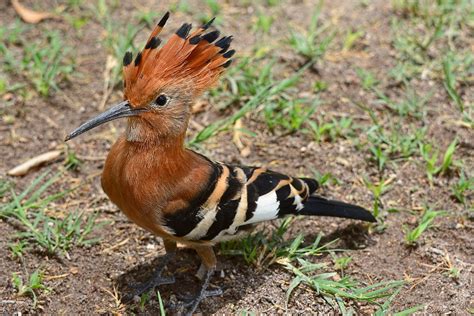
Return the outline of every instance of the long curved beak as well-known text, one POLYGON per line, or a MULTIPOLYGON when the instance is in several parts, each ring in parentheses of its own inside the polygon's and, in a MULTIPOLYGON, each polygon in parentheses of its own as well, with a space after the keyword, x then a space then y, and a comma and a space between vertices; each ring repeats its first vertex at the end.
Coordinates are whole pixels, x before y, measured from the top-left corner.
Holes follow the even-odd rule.
POLYGON ((74 130, 68 135, 66 136, 65 141, 67 141, 87 131, 105 123, 116 119, 126 117, 135 116, 148 110, 144 108, 138 109, 132 109, 128 101, 123 101, 95 117, 87 121, 80 126, 74 130))

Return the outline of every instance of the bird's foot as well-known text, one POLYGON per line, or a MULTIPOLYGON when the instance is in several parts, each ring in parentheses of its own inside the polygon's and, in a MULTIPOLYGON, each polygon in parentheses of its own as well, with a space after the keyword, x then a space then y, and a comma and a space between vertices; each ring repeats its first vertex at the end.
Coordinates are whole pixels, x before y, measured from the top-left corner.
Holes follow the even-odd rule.
POLYGON ((139 296, 151 290, 160 285, 171 284, 175 283, 175 279, 174 276, 169 276, 165 277, 161 275, 166 265, 172 256, 174 254, 167 253, 162 259, 158 267, 154 272, 152 277, 147 281, 143 283, 132 285, 131 286, 134 292, 124 297, 124 301, 130 301, 137 296, 139 296))
MULTIPOLYGON (((179 295, 178 298, 181 302, 180 306, 186 307, 190 307, 193 303, 197 299, 201 296, 200 293, 197 295, 190 295, 192 294, 184 295, 179 295)), ((206 290, 202 293, 202 297, 201 300, 202 300, 209 297, 219 296, 223 294, 223 291, 220 287, 215 289, 210 290, 206 290)))
POLYGON ((173 276, 163 277, 160 272, 160 275, 155 275, 149 280, 143 283, 137 284, 130 286, 134 289, 133 297, 135 296, 139 296, 144 293, 154 289, 156 287, 162 285, 171 284, 175 283, 175 277, 173 276))
POLYGON ((208 297, 222 295, 223 293, 222 289, 219 288, 211 290, 208 290, 209 282, 212 275, 215 269, 209 269, 206 274, 203 280, 201 288, 198 294, 183 304, 184 307, 187 308, 185 315, 192 315, 195 311, 201 302, 203 300, 208 297))
POLYGON ((199 305, 201 301, 209 297, 220 296, 223 294, 223 290, 220 287, 215 289, 202 291, 196 295, 182 295, 178 296, 179 303, 173 303, 167 304, 166 309, 172 310, 179 311, 185 315, 192 315, 199 305))

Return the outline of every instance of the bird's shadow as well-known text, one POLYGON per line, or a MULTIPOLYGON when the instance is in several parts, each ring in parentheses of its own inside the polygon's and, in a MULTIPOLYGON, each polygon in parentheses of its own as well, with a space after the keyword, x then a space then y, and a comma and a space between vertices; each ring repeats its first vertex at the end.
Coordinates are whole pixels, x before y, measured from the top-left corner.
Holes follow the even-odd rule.
MULTIPOLYGON (((190 296, 198 292, 201 283, 195 275, 200 265, 200 260, 194 250, 184 248, 178 250, 177 254, 168 264, 163 275, 173 275, 177 281, 173 284, 161 285, 144 301, 142 295, 142 301, 138 300, 123 299, 122 302, 125 306, 128 313, 144 315, 160 315, 160 306, 156 294, 158 290, 168 314, 179 313, 180 309, 169 308, 170 305, 178 304, 182 296, 190 296)), ((205 299, 201 303, 199 309, 204 314, 214 314, 225 306, 235 306, 246 295, 254 292, 269 279, 264 275, 269 272, 264 269, 257 269, 244 261, 240 256, 218 255, 218 268, 211 281, 211 288, 218 285, 223 291, 223 295, 205 299)), ((320 246, 339 238, 338 248, 357 250, 373 243, 367 233, 367 229, 361 223, 352 223, 321 238, 320 246)), ((134 291, 133 285, 144 283, 153 276, 155 269, 160 263, 161 257, 146 262, 135 266, 119 276, 115 280, 121 298, 129 297, 134 291)), ((319 234, 306 234, 305 239, 309 244, 317 238, 319 234)), ((273 270, 282 269, 277 265, 273 265, 267 268, 273 270)))
MULTIPOLYGON (((144 315, 160 315, 160 307, 157 295, 158 290, 167 314, 180 314, 184 310, 178 306, 183 297, 189 297, 195 295, 200 289, 201 281, 195 276, 200 264, 200 260, 194 250, 184 248, 178 250, 177 254, 168 264, 163 274, 175 276, 175 284, 160 285, 153 292, 149 292, 146 303, 141 295, 141 300, 128 298, 135 292, 134 285, 142 284, 152 277, 155 269, 160 264, 161 256, 148 262, 135 266, 119 276, 114 280, 121 297, 128 313, 144 315)), ((218 267, 211 280, 210 290, 219 286, 223 291, 223 295, 204 299, 198 309, 205 314, 212 314, 229 304, 238 302, 245 294, 259 287, 265 280, 263 270, 256 273, 254 268, 239 257, 218 255, 218 267), (245 282, 251 276, 252 282, 245 282)))
MULTIPOLYGON (((353 250, 363 249, 371 245, 375 244, 375 242, 367 232, 366 223, 354 222, 349 224, 343 228, 335 230, 329 234, 322 237, 321 240, 321 244, 325 244, 337 239, 338 241, 338 248, 342 249, 353 250)), ((310 239, 310 236, 307 237, 310 239)))

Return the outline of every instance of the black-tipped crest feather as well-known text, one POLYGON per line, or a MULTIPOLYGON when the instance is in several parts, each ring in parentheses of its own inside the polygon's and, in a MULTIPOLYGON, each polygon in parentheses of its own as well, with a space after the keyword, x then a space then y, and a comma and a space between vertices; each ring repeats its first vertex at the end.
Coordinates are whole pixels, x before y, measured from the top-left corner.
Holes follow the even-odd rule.
POLYGON ((164 26, 166 23, 170 15, 169 11, 167 12, 166 12, 164 16, 161 19, 158 24, 158 26, 163 27, 164 27, 164 26))
POLYGON ((231 43, 232 39, 232 36, 225 36, 227 37, 223 37, 216 42, 215 45, 216 46, 222 48, 223 48, 227 45, 231 43))
POLYGON ((212 24, 216 18, 217 17, 214 17, 206 23, 201 26, 201 28, 205 30, 209 28, 212 24))
POLYGON ((188 35, 192 27, 192 24, 184 23, 176 32, 176 36, 177 34, 180 38, 185 39, 188 35))
POLYGON ((230 43, 226 44, 225 44, 219 52, 219 54, 223 54, 227 52, 228 48, 230 47, 230 43))
POLYGON ((123 65, 124 67, 128 66, 131 62, 133 58, 133 56, 132 52, 127 51, 124 56, 123 59, 123 65))
POLYGON ((140 64, 142 55, 142 52, 139 52, 136 57, 134 63, 135 66, 138 66, 140 64))
POLYGON ((224 58, 229 58, 233 56, 235 54, 235 50, 231 50, 229 51, 228 51, 225 53, 223 55, 224 58))
POLYGON ((213 31, 203 35, 202 38, 204 40, 205 40, 210 43, 214 42, 218 37, 219 37, 220 33, 218 30, 214 30, 216 31, 213 31))
POLYGON ((158 47, 160 45, 161 41, 158 37, 153 37, 147 44, 145 47, 145 49, 154 49, 158 47))
POLYGON ((201 39, 202 38, 198 35, 195 36, 189 39, 189 43, 192 45, 195 45, 199 43, 201 39))

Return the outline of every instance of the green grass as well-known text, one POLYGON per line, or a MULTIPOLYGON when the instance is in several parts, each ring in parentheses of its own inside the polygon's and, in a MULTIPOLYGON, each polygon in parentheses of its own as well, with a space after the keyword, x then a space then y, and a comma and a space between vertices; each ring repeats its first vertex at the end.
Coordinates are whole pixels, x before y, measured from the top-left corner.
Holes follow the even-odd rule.
POLYGON ((322 237, 321 233, 312 243, 305 243, 303 233, 290 240, 284 237, 295 218, 289 217, 281 221, 277 229, 267 233, 260 231, 241 240, 221 243, 221 253, 225 255, 241 256, 246 262, 261 269, 273 264, 279 264, 286 268, 294 277, 287 290, 286 305, 291 300, 291 295, 296 288, 304 285, 309 287, 322 297, 335 309, 344 314, 353 308, 346 306, 350 301, 357 302, 362 302, 379 306, 379 310, 387 311, 391 308, 389 303, 384 304, 383 299, 392 297, 395 291, 399 291, 404 284, 404 281, 392 281, 375 283, 371 285, 366 285, 348 276, 340 278, 337 273, 331 270, 343 270, 347 268, 352 258, 348 256, 335 257, 334 252, 340 252, 344 250, 331 247, 338 241, 332 241, 325 244, 321 244, 322 237), (332 264, 325 261, 328 253, 335 258, 332 264), (314 262, 315 258, 318 262, 314 262))
POLYGON ((457 201, 463 204, 466 204, 466 196, 468 196, 473 193, 474 189, 474 177, 467 175, 465 171, 461 171, 460 176, 457 182, 452 185, 451 189, 453 193, 453 194, 457 201))
POLYGON ((48 292, 51 290, 43 284, 43 273, 39 270, 35 270, 30 276, 22 277, 18 274, 13 272, 11 281, 13 286, 17 291, 17 296, 30 296, 33 301, 33 308, 35 308, 37 304, 37 298, 40 292, 48 292))
POLYGON ((20 240, 15 243, 10 243, 9 246, 13 259, 14 258, 22 259, 24 254, 28 247, 28 245, 27 241, 23 240, 20 240))
POLYGON ((72 151, 69 147, 65 147, 67 148, 66 153, 66 158, 64 162, 64 166, 69 170, 77 171, 80 167, 82 163, 82 162, 77 156, 74 151, 72 151))
POLYGON ((423 233, 430 228, 433 221, 438 217, 444 216, 448 215, 446 211, 435 211, 428 208, 424 213, 418 224, 415 228, 411 230, 405 227, 406 232, 405 235, 405 241, 406 245, 411 246, 415 246, 423 233))
POLYGON ((333 260, 334 264, 334 268, 342 272, 347 268, 352 261, 352 257, 348 256, 341 256, 337 257, 335 255, 333 260))
MULTIPOLYGON (((95 243, 100 239, 91 237, 92 232, 106 223, 96 223, 97 214, 93 214, 86 216, 82 213, 77 211, 69 211, 65 217, 60 219, 47 215, 46 211, 51 203, 57 201, 70 192, 70 190, 66 190, 51 194, 47 194, 54 186, 61 175, 59 172, 51 177, 49 172, 45 172, 32 181, 31 183, 24 191, 17 195, 13 189, 10 189, 11 199, 0 208, 0 218, 4 218, 14 222, 22 229, 13 236, 22 245, 28 245, 32 244, 51 255, 60 256, 64 254, 75 246, 88 246, 95 243)), ((16 249, 17 253, 21 249, 16 249)))
POLYGON ((64 41, 63 36, 59 31, 43 31, 41 36, 36 36, 34 40, 27 40, 27 33, 30 29, 21 25, 19 21, 12 26, 0 26, 0 62, 4 63, 3 69, 10 73, 24 77, 41 96, 49 96, 52 90, 59 90, 59 83, 66 81, 73 74, 75 62, 72 57, 73 53, 67 46, 64 41), (18 44, 22 48, 21 50, 15 49, 18 44), (11 33, 10 30, 16 30, 11 33))
POLYGON ((310 128, 310 132, 313 136, 314 140, 318 142, 328 141, 330 142, 334 142, 341 138, 345 139, 355 137, 355 127, 352 118, 348 117, 342 117, 338 119, 334 118, 330 121, 325 120, 324 116, 317 116, 316 118, 308 121, 308 124, 310 128))
POLYGON ((156 293, 150 292, 146 292, 141 295, 140 296, 140 300, 137 304, 139 305, 137 307, 141 313, 146 313, 147 309, 147 308, 154 297, 153 293, 154 294, 156 294, 156 299, 159 305, 159 314, 160 316, 164 316, 166 315, 166 311, 160 293, 157 289, 156 293))
POLYGON ((157 295, 160 311, 160 316, 165 316, 166 314, 163 302, 161 296, 161 295, 159 291, 157 291, 157 295))
POLYGON ((209 9, 212 16, 218 16, 221 11, 221 7, 218 2, 217 0, 205 0, 205 2, 207 5, 209 9))
POLYGON ((143 9, 144 10, 139 11, 136 16, 136 20, 138 21, 138 24, 144 23, 148 28, 152 29, 156 26, 156 21, 160 19, 161 17, 159 13, 155 11, 143 9))
POLYGON ((329 25, 321 25, 319 18, 320 18, 320 13, 322 2, 319 2, 312 17, 309 27, 303 31, 290 30, 290 34, 288 40, 289 45, 291 46, 296 53, 304 57, 309 61, 315 61, 323 56, 326 52, 335 36, 335 32, 329 31, 329 25))
POLYGON ((110 80, 106 84, 105 91, 109 91, 108 93, 121 81, 122 71, 122 64, 121 62, 125 52, 129 50, 136 51, 137 49, 134 45, 134 40, 138 33, 146 24, 150 23, 150 20, 156 15, 148 15, 140 12, 136 18, 139 23, 122 23, 124 21, 113 19, 112 13, 118 6, 110 5, 105 1, 97 1, 94 12, 95 14, 95 18, 102 26, 104 30, 104 39, 99 39, 101 44, 105 47, 109 55, 113 57, 115 61, 110 74, 110 80))
POLYGON ((423 144, 420 144, 420 152, 425 162, 426 173, 430 182, 432 184, 434 176, 446 174, 450 170, 454 167, 454 158, 453 158, 456 148, 458 140, 454 139, 447 148, 444 154, 441 163, 442 164, 438 164, 439 156, 439 151, 434 149, 432 145, 427 143, 423 144))
POLYGON ((187 144, 191 146, 196 146, 230 127, 239 119, 248 113, 256 111, 260 107, 265 107, 270 102, 281 99, 284 93, 298 82, 307 66, 303 67, 293 75, 278 82, 272 78, 272 70, 273 63, 269 63, 262 68, 260 72, 254 69, 246 68, 250 61, 245 58, 236 69, 247 69, 241 72, 240 76, 236 75, 233 79, 229 78, 230 90, 227 95, 231 100, 226 102, 225 107, 235 102, 243 102, 242 106, 228 118, 221 119, 210 124, 196 134, 187 144))
POLYGON ((359 67, 355 69, 356 73, 359 78, 361 82, 363 89, 370 91, 379 84, 379 79, 378 81, 377 77, 370 71, 359 67))
POLYGON ((265 33, 269 33, 271 29, 272 25, 274 21, 274 17, 272 15, 268 15, 260 11, 257 15, 257 19, 255 24, 253 26, 253 31, 265 33))
POLYGON ((348 51, 352 49, 355 44, 365 35, 365 32, 361 31, 356 31, 349 30, 346 34, 343 41, 343 46, 342 50, 344 51, 348 51))
POLYGON ((295 275, 287 291, 287 303, 294 289, 301 285, 305 285, 309 287, 322 297, 343 315, 349 315, 355 313, 352 307, 347 306, 347 300, 351 301, 368 303, 381 306, 385 314, 389 309, 388 305, 384 309, 379 300, 390 297, 393 293, 404 285, 404 281, 397 281, 379 282, 369 285, 364 285, 357 281, 349 277, 345 277, 339 278, 337 272, 327 272, 327 265, 323 263, 313 263, 304 259, 298 258, 296 264, 286 263, 285 268, 295 275))
POLYGON ((367 70, 357 67, 356 72, 361 82, 362 87, 373 94, 376 98, 376 104, 384 106, 392 112, 404 118, 411 117, 418 119, 424 119, 426 115, 426 107, 433 93, 429 92, 422 96, 408 81, 401 81, 402 90, 396 92, 401 95, 397 101, 387 96, 379 86, 379 81, 374 74, 367 70))
POLYGON ((395 12, 400 13, 401 17, 395 17, 392 22, 393 44, 398 53, 399 63, 391 73, 394 78, 399 81, 412 79, 422 74, 429 77, 437 79, 443 77, 443 60, 446 55, 453 53, 459 61, 463 62, 459 66, 459 70, 464 69, 460 74, 462 78, 467 78, 473 62, 471 58, 472 54, 468 48, 467 38, 458 35, 463 31, 469 31, 472 26, 472 1, 468 0, 455 1, 451 0, 430 1, 408 0, 397 0, 392 2, 392 6, 395 12))
POLYGON ((282 98, 274 101, 275 102, 270 101, 263 109, 264 118, 265 122, 270 130, 274 132, 277 127, 287 133, 293 133, 301 130, 305 123, 310 124, 314 122, 310 120, 311 115, 316 111, 320 102, 319 99, 310 100, 304 99, 294 99, 283 96, 282 98))
POLYGON ((322 173, 317 170, 312 170, 313 174, 314 174, 313 178, 316 179, 319 184, 320 187, 323 188, 327 187, 331 190, 331 186, 337 185, 341 185, 341 181, 335 176, 331 173, 330 172, 324 173, 322 173))
POLYGON ((387 186, 387 181, 383 178, 379 181, 375 183, 370 181, 370 180, 366 178, 365 177, 364 182, 366 186, 371 192, 373 196, 373 206, 372 213, 376 219, 381 220, 381 211, 382 203, 381 199, 383 194, 385 194, 390 188, 389 184, 387 186))
POLYGON ((443 63, 444 80, 443 84, 449 96, 457 106, 460 111, 464 113, 465 106, 463 101, 461 97, 457 91, 456 86, 457 83, 455 74, 453 70, 453 58, 452 54, 449 54, 444 58, 443 63))
POLYGON ((192 11, 191 7, 188 0, 179 0, 172 4, 171 4, 169 8, 171 12, 175 13, 176 12, 180 12, 190 14, 192 11))
POLYGON ((364 104, 356 104, 368 114, 372 122, 372 126, 367 126, 361 127, 362 133, 366 135, 368 139, 354 139, 354 143, 357 149, 367 150, 371 154, 370 158, 375 164, 380 172, 386 169, 388 162, 395 164, 399 161, 408 160, 419 153, 419 144, 424 141, 426 134, 426 127, 420 127, 415 123, 411 123, 404 117, 400 117, 392 118, 388 120, 382 113, 375 110, 375 109, 364 104))
POLYGON ((324 248, 329 245, 321 246, 319 245, 321 237, 320 235, 311 246, 302 247, 303 238, 302 234, 298 235, 293 241, 288 241, 284 240, 284 236, 295 217, 288 217, 282 220, 278 228, 269 232, 259 231, 240 240, 221 243, 221 252, 225 255, 241 256, 247 263, 252 264, 260 268, 268 266, 280 260, 292 260, 298 256, 316 255, 322 253, 324 248))

